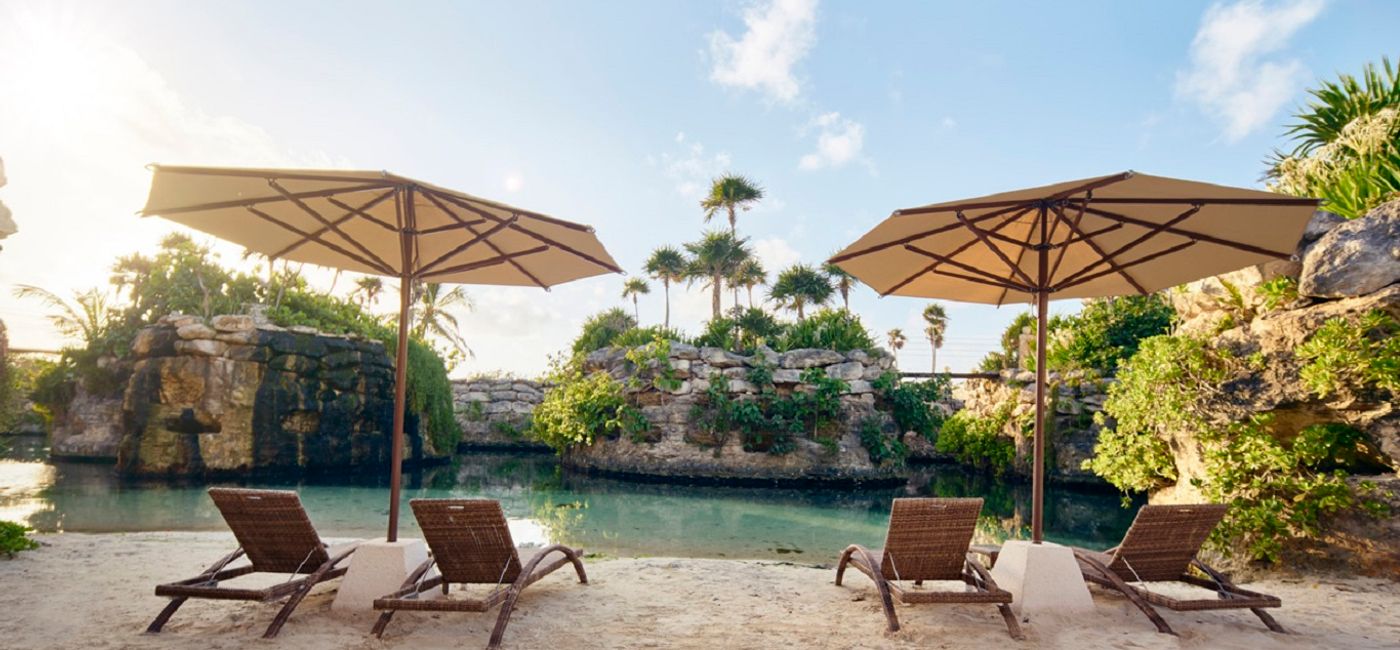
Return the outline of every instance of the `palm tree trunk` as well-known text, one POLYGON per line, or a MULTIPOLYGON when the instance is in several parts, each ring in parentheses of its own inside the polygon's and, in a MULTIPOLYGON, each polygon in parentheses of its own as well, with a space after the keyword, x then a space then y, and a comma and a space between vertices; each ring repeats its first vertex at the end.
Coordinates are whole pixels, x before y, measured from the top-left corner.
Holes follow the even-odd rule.
POLYGON ((802 302, 798 301, 795 306, 796 306, 799 317, 799 320, 805 320, 804 310, 804 306, 802 302))
POLYGON ((636 320, 639 327, 640 327, 640 319, 638 301, 638 297, 635 293, 633 296, 634 308, 634 317, 636 320))
POLYGON ((747 288, 749 306, 751 309, 754 307, 753 296, 753 285, 749 285, 747 288))
POLYGON ((665 306, 664 327, 669 329, 669 316, 670 312, 669 303, 669 280, 663 279, 663 284, 665 296, 665 306))
POLYGON ((719 318, 722 311, 721 299, 722 293, 721 277, 717 274, 712 277, 712 318, 719 318))
POLYGON ((842 289, 841 292, 843 303, 843 308, 849 311, 849 289, 842 289))
POLYGON ((930 339, 932 353, 931 370, 932 373, 937 373, 937 366, 936 359, 938 348, 936 344, 930 339))
POLYGON ((729 221, 731 228, 731 235, 736 235, 736 214, 734 205, 732 204, 728 206, 728 215, 729 221))

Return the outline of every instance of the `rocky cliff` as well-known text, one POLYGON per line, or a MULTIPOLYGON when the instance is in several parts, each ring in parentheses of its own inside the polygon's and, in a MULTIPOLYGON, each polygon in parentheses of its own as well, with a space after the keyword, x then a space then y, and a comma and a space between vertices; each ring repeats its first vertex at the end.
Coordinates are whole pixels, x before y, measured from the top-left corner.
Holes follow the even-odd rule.
MULTIPOLYGON (((205 321, 193 316, 172 316, 140 331, 133 343, 131 375, 120 403, 121 440, 117 450, 118 471, 131 476, 191 476, 236 475, 272 471, 308 471, 387 466, 393 402, 393 366, 381 343, 360 338, 326 335, 307 328, 286 329, 255 321, 251 316, 224 315, 205 321)), ((406 459, 421 460, 438 455, 425 436, 418 435, 415 416, 406 425, 406 459)))
POLYGON ((456 417, 463 434, 459 449, 510 449, 548 451, 548 447, 532 439, 529 434, 532 412, 542 399, 544 387, 539 381, 507 378, 474 378, 453 381, 453 393, 456 417))

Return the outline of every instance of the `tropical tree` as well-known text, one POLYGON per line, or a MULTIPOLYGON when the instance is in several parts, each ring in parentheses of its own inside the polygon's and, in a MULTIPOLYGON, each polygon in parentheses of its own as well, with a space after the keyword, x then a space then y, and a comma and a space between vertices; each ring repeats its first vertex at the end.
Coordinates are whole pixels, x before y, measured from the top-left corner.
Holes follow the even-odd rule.
POLYGON ((704 211, 705 223, 722 211, 727 213, 731 235, 736 235, 737 210, 749 210, 754 203, 764 198, 764 191, 757 183, 741 175, 728 174, 712 181, 712 186, 709 193, 700 203, 704 211))
POLYGON ((672 283, 681 281, 686 278, 687 261, 682 253, 674 247, 664 246, 654 250, 646 262, 644 268, 645 272, 652 278, 662 283, 665 296, 665 316, 663 322, 663 327, 669 328, 670 307, 669 302, 669 289, 672 283))
POLYGON ((1388 58, 1383 58, 1380 70, 1373 64, 1366 64, 1360 79, 1345 74, 1308 92, 1313 97, 1307 107, 1295 115, 1299 121, 1287 129, 1296 146, 1289 154, 1275 151, 1269 163, 1270 188, 1283 193, 1324 198, 1327 209, 1348 218, 1364 216, 1371 208, 1400 196, 1400 69, 1392 65, 1388 58))
POLYGON ((36 300, 53 310, 47 318, 62 336, 80 340, 84 347, 89 347, 104 336, 117 323, 118 315, 109 305, 107 296, 95 289, 74 293, 72 302, 67 301, 51 291, 37 286, 20 284, 14 290, 14 295, 19 298, 36 300))
POLYGON ((896 359, 899 351, 905 346, 906 338, 901 328, 893 328, 887 332, 887 339, 890 347, 896 359))
POLYGON ((831 281, 842 300, 843 308, 849 309, 849 295, 851 291, 857 283, 855 276, 851 274, 836 264, 828 263, 823 264, 823 271, 831 281))
POLYGON ((805 307, 809 305, 824 305, 831 299, 834 290, 828 277, 810 266, 803 264, 796 264, 782 271, 777 277, 770 290, 770 297, 783 307, 797 312, 799 321, 805 319, 805 307))
POLYGON ((351 293, 351 297, 357 301, 361 306, 366 308, 374 302, 382 291, 384 286, 381 278, 374 276, 363 276, 355 280, 355 288, 351 293))
POLYGON ((468 310, 472 308, 471 300, 463 287, 456 285, 449 288, 444 283, 416 283, 413 293, 411 312, 412 336, 424 341, 431 334, 446 341, 451 347, 450 354, 455 357, 474 356, 461 334, 459 322, 450 310, 458 308, 468 310))
POLYGON ((943 306, 937 303, 930 303, 923 311, 922 316, 926 323, 925 334, 930 342, 932 350, 931 372, 937 373, 937 364, 936 359, 938 350, 944 343, 948 317, 943 306))
POLYGON ((625 281, 622 293, 622 297, 626 299, 630 297, 634 305, 634 317, 640 322, 638 296, 644 294, 649 294, 650 288, 647 282, 643 279, 639 277, 632 277, 625 281))
POLYGON ((749 258, 740 265, 729 280, 732 286, 746 288, 748 296, 749 307, 754 309, 753 292, 754 287, 767 283, 767 274, 759 260, 755 258, 749 258))
POLYGON ((722 317, 721 295, 724 281, 733 275, 736 269, 752 256, 746 246, 747 240, 722 231, 709 231, 698 241, 683 245, 691 256, 686 275, 690 282, 702 281, 709 287, 712 293, 712 318, 722 317))

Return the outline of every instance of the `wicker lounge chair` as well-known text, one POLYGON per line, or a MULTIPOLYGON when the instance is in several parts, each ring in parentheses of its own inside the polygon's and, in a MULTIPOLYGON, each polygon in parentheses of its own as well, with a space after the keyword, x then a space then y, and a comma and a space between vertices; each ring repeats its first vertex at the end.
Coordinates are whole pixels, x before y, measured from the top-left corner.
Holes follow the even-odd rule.
POLYGON ((1100 553, 1079 548, 1074 551, 1086 580, 1122 593, 1148 617, 1161 633, 1176 634, 1152 605, 1166 607, 1175 611, 1192 611, 1247 608, 1259 617, 1271 631, 1283 633, 1287 631, 1263 609, 1281 607, 1281 599, 1236 587, 1226 576, 1197 560, 1196 555, 1208 536, 1225 514, 1227 505, 1148 505, 1141 508, 1120 545, 1100 553), (1185 600, 1150 591, 1144 583, 1161 581, 1179 582, 1210 590, 1215 597, 1185 600), (1199 572, 1199 576, 1190 574, 1192 567, 1199 572))
POLYGON ((209 494, 241 546, 196 577, 157 586, 154 594, 171 598, 170 602, 147 628, 147 633, 157 633, 186 600, 194 598, 272 602, 288 599, 265 632, 264 638, 275 637, 290 615, 315 585, 341 577, 347 569, 339 565, 355 551, 353 546, 339 550, 332 555, 313 527, 295 492, 222 488, 210 488, 209 494), (279 573, 293 576, 286 581, 260 589, 221 587, 220 582, 253 573, 279 573), (225 567, 245 554, 250 564, 232 568, 225 567))
POLYGON ((517 599, 525 588, 565 565, 572 564, 581 583, 588 583, 581 558, 583 551, 554 544, 541 549, 522 564, 511 537, 503 511, 498 501, 478 499, 414 499, 410 504, 433 556, 413 572, 399 591, 374 601, 374 609, 383 611, 372 632, 379 637, 397 610, 483 612, 502 605, 487 648, 499 647, 517 599), (464 584, 482 584, 494 587, 481 598, 447 598, 449 584, 464 584), (430 600, 418 597, 440 587, 444 597, 430 600), (436 564, 439 574, 428 578, 428 571, 436 564))
POLYGON ((897 631, 900 627, 894 607, 894 600, 904 604, 927 603, 984 603, 997 605, 1013 638, 1024 638, 1010 607, 1013 595, 998 587, 981 563, 968 549, 983 502, 982 499, 903 498, 894 500, 884 549, 869 550, 859 545, 851 545, 841 554, 834 584, 841 585, 846 566, 850 564, 874 581, 881 598, 890 631, 897 631), (949 580, 960 581, 973 587, 973 591, 943 591, 918 589, 925 580, 949 580), (902 587, 899 581, 913 581, 913 589, 902 587))

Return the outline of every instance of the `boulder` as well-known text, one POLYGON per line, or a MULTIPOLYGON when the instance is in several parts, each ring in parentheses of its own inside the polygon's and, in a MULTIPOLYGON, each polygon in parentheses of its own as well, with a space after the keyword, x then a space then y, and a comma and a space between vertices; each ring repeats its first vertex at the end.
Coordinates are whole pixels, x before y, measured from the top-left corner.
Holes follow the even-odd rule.
POLYGON ((240 332, 255 330, 255 324, 253 316, 247 315, 241 315, 226 314, 214 316, 210 321, 210 325, 216 330, 220 332, 240 332))
POLYGON ((850 362, 839 363, 831 365, 826 368, 826 372, 829 377, 846 381, 860 380, 864 374, 865 367, 862 363, 855 361, 848 361, 850 362))
POLYGON ((728 368, 745 366, 749 362, 748 358, 735 354, 719 348, 707 347, 700 348, 700 359, 711 366, 718 368, 728 368))
POLYGON ((1300 294, 1320 298, 1341 298, 1367 295, 1393 283, 1400 282, 1400 201, 1393 201, 1373 209, 1367 216, 1334 226, 1309 247, 1303 261, 1299 289, 1300 294))
POLYGON ((174 342, 174 350, 179 354, 212 357, 218 357, 223 356, 229 347, 227 343, 208 339, 197 339, 195 340, 182 340, 174 342))
POLYGON ((796 384, 801 381, 801 371, 794 369, 781 368, 774 371, 772 377, 774 384, 787 385, 796 384))
POLYGON ((781 356, 780 364, 782 368, 803 369, 819 366, 825 366, 845 362, 845 356, 832 350, 822 349, 797 349, 789 351, 781 356))
POLYGON ((176 328, 176 334, 180 339, 185 340, 213 339, 216 333, 214 329, 201 322, 191 322, 176 328))
POLYGON ((700 358, 700 350, 695 346, 679 342, 673 341, 670 344, 670 356, 677 359, 692 360, 696 360, 700 358))

